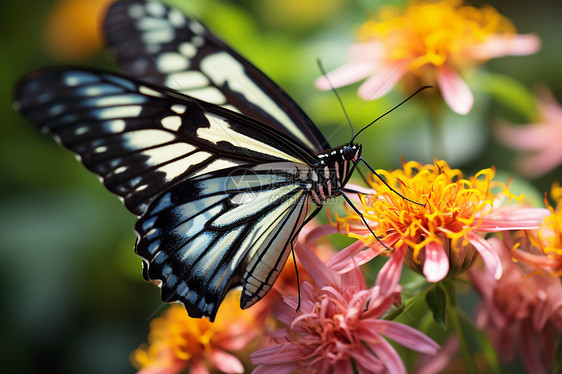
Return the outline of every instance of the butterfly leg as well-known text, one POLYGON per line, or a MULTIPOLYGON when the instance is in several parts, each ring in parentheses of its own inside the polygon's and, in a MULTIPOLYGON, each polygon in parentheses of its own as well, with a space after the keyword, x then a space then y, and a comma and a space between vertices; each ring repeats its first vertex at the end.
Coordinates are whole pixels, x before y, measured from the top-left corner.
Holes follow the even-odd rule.
POLYGON ((420 203, 407 198, 391 187, 374 169, 362 158, 359 159, 369 168, 369 170, 378 178, 393 192, 404 199, 405 200, 418 205, 425 206, 425 204, 420 203))
POLYGON ((341 191, 341 195, 343 196, 346 201, 359 216, 365 225, 377 241, 385 248, 390 251, 392 250, 392 249, 382 242, 380 238, 373 232, 371 228, 368 224, 362 213, 358 210, 352 202, 343 191, 341 191))

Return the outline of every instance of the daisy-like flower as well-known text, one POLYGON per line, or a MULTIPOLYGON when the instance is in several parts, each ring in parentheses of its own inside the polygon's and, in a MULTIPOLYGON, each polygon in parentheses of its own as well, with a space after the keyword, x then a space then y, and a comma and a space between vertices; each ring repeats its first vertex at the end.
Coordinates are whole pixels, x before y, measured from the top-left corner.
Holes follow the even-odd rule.
POLYGON ((531 232, 519 240, 513 245, 512 256, 517 260, 533 268, 540 273, 557 277, 562 276, 562 188, 557 183, 552 187, 551 196, 556 203, 556 207, 548 206, 551 214, 545 218, 537 232, 531 232))
POLYGON ((535 178, 547 173, 561 164, 562 164, 562 147, 560 147, 560 141, 562 138, 562 107, 555 99, 550 91, 545 88, 540 91, 537 98, 538 108, 538 114, 539 122, 524 126, 515 126, 504 123, 499 123, 496 127, 496 135, 499 140, 512 147, 519 150, 529 152, 518 159, 516 163, 517 170, 528 177, 535 178))
MULTIPOLYGON (((548 209, 526 208, 503 204, 514 197, 509 191, 506 185, 494 180, 494 169, 485 169, 466 179, 459 169, 451 169, 445 161, 424 165, 413 161, 404 164, 402 169, 387 172, 383 170, 377 171, 389 184, 407 198, 425 205, 419 205, 408 201, 388 189, 382 181, 373 178, 371 182, 372 194, 360 196, 364 207, 363 215, 376 235, 390 248, 394 248, 391 259, 382 270, 396 272, 394 282, 398 283, 402 262, 422 274, 431 282, 438 282, 446 277, 458 274, 470 267, 478 254, 482 257, 490 273, 497 279, 501 276, 501 264, 497 255, 479 234, 509 230, 521 230, 538 229, 540 220, 549 214, 548 209)), ((350 236, 362 240, 367 246, 366 251, 359 245, 353 245, 339 252, 327 265, 341 273, 368 261, 387 250, 373 236, 353 209, 347 208, 348 216, 336 218, 338 228, 350 236)))
POLYGON ((535 274, 531 276, 527 274, 530 269, 524 269, 521 265, 513 262, 510 255, 510 248, 506 246, 497 238, 491 238, 489 242, 501 259, 504 270, 501 279, 497 280, 492 277, 485 271, 474 268, 469 271, 470 278, 476 290, 482 296, 482 304, 477 311, 476 322, 477 326, 487 332, 501 359, 507 362, 513 361, 518 350, 522 361, 529 373, 544 374, 549 373, 554 360, 556 345, 562 334, 562 284, 560 278, 535 274))
POLYGON ((470 111, 474 100, 470 90, 461 76, 477 65, 489 59, 509 55, 525 55, 534 53, 540 48, 540 40, 535 35, 517 35, 511 22, 490 6, 479 8, 463 5, 461 0, 411 1, 405 9, 392 6, 383 7, 375 18, 368 21, 361 27, 358 34, 360 42, 352 47, 350 62, 315 81, 319 89, 329 89, 330 83, 337 88, 368 78, 359 88, 359 96, 367 100, 379 98, 385 94, 402 78, 405 83, 410 84, 406 88, 408 93, 426 84, 437 85, 445 101, 452 110, 460 114, 465 114, 470 111))
POLYGON ((130 356, 134 366, 138 368, 140 374, 169 374, 178 373, 187 369, 193 374, 208 374, 211 370, 226 373, 241 373, 245 372, 243 364, 233 353, 244 350, 262 332, 260 323, 256 321, 255 314, 252 308, 242 311, 239 306, 240 292, 230 292, 222 303, 214 323, 206 319, 193 319, 188 316, 183 305, 173 304, 162 315, 151 322, 149 337, 149 344, 140 347, 130 356))
POLYGON ((391 321, 379 319, 395 302, 399 286, 390 292, 382 292, 379 285, 368 289, 360 269, 356 268, 345 274, 339 275, 327 268, 325 264, 311 252, 299 245, 296 250, 301 262, 316 283, 302 282, 300 306, 297 312, 297 297, 285 297, 285 304, 276 309, 275 314, 287 327, 273 333, 273 345, 255 352, 251 356, 252 362, 258 366, 253 373, 257 374, 274 372, 280 374, 297 371, 311 374, 354 373, 354 367, 358 373, 405 373, 405 367, 396 351, 383 336, 409 348, 429 354, 436 354, 438 346, 435 342, 420 332, 408 326, 391 321))

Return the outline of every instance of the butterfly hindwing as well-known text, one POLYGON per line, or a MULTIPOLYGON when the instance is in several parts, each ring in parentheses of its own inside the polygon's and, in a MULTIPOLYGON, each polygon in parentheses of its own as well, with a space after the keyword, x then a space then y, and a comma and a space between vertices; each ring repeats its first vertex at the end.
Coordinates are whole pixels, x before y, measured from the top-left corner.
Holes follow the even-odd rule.
POLYGON ((143 83, 115 74, 92 70, 59 68, 32 74, 21 81, 16 93, 16 102, 24 116, 41 128, 54 134, 62 144, 76 153, 88 169, 101 176, 106 187, 123 198, 127 209, 140 216, 152 200, 177 181, 201 174, 245 164, 281 161, 314 162, 314 156, 296 142, 260 123, 213 105, 196 100, 163 88, 143 83))
POLYGON ((249 307, 264 296, 270 289, 282 268, 290 251, 290 241, 295 238, 309 210, 310 202, 299 183, 296 173, 307 172, 307 166, 286 162, 257 165, 251 168, 236 167, 224 172, 208 174, 181 182, 153 202, 145 215, 140 218, 135 228, 139 237, 136 248, 136 253, 144 259, 146 280, 160 280, 162 289, 162 299, 167 302, 178 301, 183 303, 192 317, 208 316, 213 320, 221 301, 229 289, 243 285, 241 304, 243 308, 249 307))
POLYGON ((250 63, 216 37, 197 20, 187 16, 176 9, 172 9, 157 1, 125 0, 111 5, 104 22, 104 33, 109 48, 125 72, 148 81, 163 85, 193 97, 237 111, 273 127, 294 138, 315 152, 330 148, 327 141, 312 122, 293 100, 276 84, 250 63))

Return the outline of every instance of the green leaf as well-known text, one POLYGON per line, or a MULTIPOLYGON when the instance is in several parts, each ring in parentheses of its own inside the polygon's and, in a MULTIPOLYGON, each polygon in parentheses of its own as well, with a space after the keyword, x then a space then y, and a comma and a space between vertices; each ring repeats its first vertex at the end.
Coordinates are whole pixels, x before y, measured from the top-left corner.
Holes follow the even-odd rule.
POLYGON ((444 329, 447 329, 447 321, 446 317, 447 309, 447 298, 445 293, 441 287, 435 287, 426 294, 426 302, 432 312, 434 320, 444 329))
POLYGON ((562 372, 562 338, 559 338, 559 339, 556 350, 555 355, 556 358, 551 372, 553 374, 562 372))
POLYGON ((530 90, 520 82, 508 76, 498 74, 486 73, 481 73, 474 81, 473 86, 478 90, 489 93, 495 99, 503 105, 531 120, 536 116, 537 110, 537 106, 535 98, 530 90))

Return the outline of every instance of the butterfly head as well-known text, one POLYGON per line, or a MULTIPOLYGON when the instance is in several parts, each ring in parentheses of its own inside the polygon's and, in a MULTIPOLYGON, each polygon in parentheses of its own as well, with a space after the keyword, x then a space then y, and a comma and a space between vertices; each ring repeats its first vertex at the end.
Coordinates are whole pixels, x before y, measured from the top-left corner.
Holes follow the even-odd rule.
POLYGON ((362 149, 361 145, 357 144, 349 143, 341 147, 340 151, 341 157, 342 155, 343 160, 348 161, 357 162, 359 159, 361 155, 362 149))

